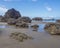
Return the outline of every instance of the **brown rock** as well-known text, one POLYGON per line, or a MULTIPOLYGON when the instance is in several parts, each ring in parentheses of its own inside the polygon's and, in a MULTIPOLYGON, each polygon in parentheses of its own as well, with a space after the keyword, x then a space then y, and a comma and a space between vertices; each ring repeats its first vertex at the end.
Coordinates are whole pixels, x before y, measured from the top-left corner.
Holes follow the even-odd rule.
POLYGON ((43 19, 39 17, 36 17, 31 20, 39 21, 42 21, 43 19))
POLYGON ((12 18, 16 19, 22 16, 21 15, 18 10, 17 12, 13 7, 12 9, 10 9, 6 12, 4 16, 7 22, 7 19, 12 18))
POLYGON ((45 31, 49 32, 51 34, 60 34, 60 24, 52 23, 48 24, 47 24, 44 29, 45 29, 45 31))
POLYGON ((39 26, 37 25, 32 25, 31 28, 33 28, 33 31, 37 31, 39 26))
POLYGON ((56 20, 56 22, 60 23, 60 20, 56 20))
POLYGON ((12 18, 9 18, 7 22, 9 25, 15 25, 16 23, 16 19, 12 18))
POLYGON ((31 19, 28 17, 21 17, 17 19, 17 22, 22 22, 31 23, 31 19))

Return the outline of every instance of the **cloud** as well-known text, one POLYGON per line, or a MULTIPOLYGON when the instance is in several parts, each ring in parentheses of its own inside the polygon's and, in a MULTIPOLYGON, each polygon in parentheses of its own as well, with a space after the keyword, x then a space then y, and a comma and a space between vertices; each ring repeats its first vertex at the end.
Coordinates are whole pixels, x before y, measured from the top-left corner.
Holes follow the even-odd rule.
POLYGON ((4 15, 4 14, 8 9, 5 7, 0 6, 0 15, 4 15))
POLYGON ((44 2, 44 5, 47 11, 49 11, 49 12, 53 10, 51 6, 46 2, 45 4, 44 2))
POLYGON ((52 11, 52 8, 48 6, 44 7, 49 11, 52 11))

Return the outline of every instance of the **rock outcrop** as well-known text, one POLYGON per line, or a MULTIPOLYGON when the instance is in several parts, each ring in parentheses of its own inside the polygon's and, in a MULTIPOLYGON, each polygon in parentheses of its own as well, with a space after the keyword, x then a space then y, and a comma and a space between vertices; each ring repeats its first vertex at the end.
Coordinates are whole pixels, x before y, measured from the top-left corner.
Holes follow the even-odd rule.
POLYGON ((30 26, 26 23, 20 22, 21 23, 16 23, 16 27, 24 28, 28 28, 30 26))
POLYGON ((57 23, 60 23, 60 20, 56 20, 57 23))
POLYGON ((39 21, 42 21, 43 19, 39 17, 36 17, 31 20, 39 21))
POLYGON ((7 22, 9 25, 15 25, 16 23, 16 19, 12 18, 9 18, 7 22))
POLYGON ((33 25, 30 27, 34 30, 32 31, 37 31, 39 26, 40 25, 33 25))
POLYGON ((31 19, 28 17, 21 17, 17 19, 17 22, 20 22, 31 23, 31 19))
POLYGON ((6 20, 6 22, 9 18, 13 18, 16 19, 22 16, 21 15, 18 10, 17 12, 13 7, 12 9, 10 9, 6 12, 4 16, 6 20))
POLYGON ((32 37, 25 34, 26 33, 15 32, 13 33, 11 33, 10 37, 21 42, 23 42, 25 40, 30 39, 34 39, 32 37))
POLYGON ((21 17, 17 19, 16 22, 16 26, 18 26, 24 28, 28 28, 29 27, 28 23, 31 23, 31 19, 28 17, 21 17))
POLYGON ((55 34, 60 34, 60 24, 52 23, 48 23, 50 24, 46 24, 45 29, 44 27, 45 31, 49 32, 49 33, 54 35, 55 34))
POLYGON ((1 15, 0 16, 0 22, 6 22, 5 17, 1 15))

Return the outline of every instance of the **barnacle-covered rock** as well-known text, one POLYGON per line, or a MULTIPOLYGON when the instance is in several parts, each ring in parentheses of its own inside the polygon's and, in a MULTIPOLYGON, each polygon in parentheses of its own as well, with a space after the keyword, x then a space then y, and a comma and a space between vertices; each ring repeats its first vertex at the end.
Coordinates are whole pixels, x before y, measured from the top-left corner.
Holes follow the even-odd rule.
POLYGON ((56 20, 57 23, 60 23, 60 20, 56 20))
POLYGON ((38 21, 42 21, 43 19, 39 17, 34 17, 36 18, 32 18, 32 20, 38 21))
POLYGON ((29 27, 27 23, 23 22, 19 23, 16 23, 16 27, 24 28, 28 28, 29 27))
POLYGON ((11 9, 10 9, 6 12, 4 16, 6 20, 6 22, 9 18, 13 18, 16 19, 22 16, 21 15, 19 12, 20 11, 18 11, 13 8, 11 9))
POLYGON ((17 40, 21 42, 23 42, 25 40, 29 39, 33 39, 33 38, 23 33, 17 32, 13 32, 15 33, 11 33, 10 37, 12 37, 12 38, 17 40))
POLYGON ((39 26, 40 25, 32 25, 31 28, 33 28, 33 31, 37 31, 39 26))
POLYGON ((16 23, 16 19, 12 18, 9 18, 7 22, 9 25, 15 25, 16 23))
POLYGON ((60 34, 60 24, 54 23, 48 23, 50 24, 46 24, 45 29, 44 27, 45 31, 46 31, 50 33, 51 34, 60 34))

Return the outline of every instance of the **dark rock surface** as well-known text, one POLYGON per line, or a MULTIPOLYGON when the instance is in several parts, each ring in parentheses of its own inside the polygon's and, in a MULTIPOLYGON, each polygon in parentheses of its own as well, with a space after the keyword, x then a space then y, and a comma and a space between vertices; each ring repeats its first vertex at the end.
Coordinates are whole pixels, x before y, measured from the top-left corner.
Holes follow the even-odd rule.
POLYGON ((51 34, 60 34, 60 24, 52 23, 48 24, 46 24, 45 29, 44 27, 45 31, 46 31, 50 33, 51 34))
POLYGON ((38 21, 42 21, 43 19, 39 17, 34 17, 36 18, 32 18, 32 20, 38 21))
POLYGON ((28 17, 21 17, 17 19, 16 22, 16 26, 24 28, 28 28, 29 27, 28 23, 31 23, 31 19, 28 17))
POLYGON ((7 19, 12 18, 18 19, 17 18, 21 17, 21 13, 20 15, 19 11, 17 11, 13 8, 11 9, 10 9, 6 12, 4 16, 6 20, 7 19))
POLYGON ((0 22, 6 22, 5 17, 1 15, 0 16, 0 22))
POLYGON ((23 22, 19 23, 16 23, 16 27, 24 28, 28 28, 30 26, 26 23, 21 23, 23 22))
POLYGON ((9 25, 15 25, 16 23, 16 19, 12 18, 9 18, 7 22, 9 25))
POLYGON ((56 22, 60 23, 60 20, 56 20, 56 22))
POLYGON ((17 19, 17 22, 22 22, 31 23, 31 19, 28 17, 21 17, 17 19))
POLYGON ((39 26, 40 25, 33 25, 30 27, 34 30, 32 31, 37 31, 39 26))
POLYGON ((32 37, 27 35, 23 33, 17 32, 13 32, 15 33, 11 33, 10 37, 19 41, 22 42, 25 40, 30 39, 34 39, 32 37))

